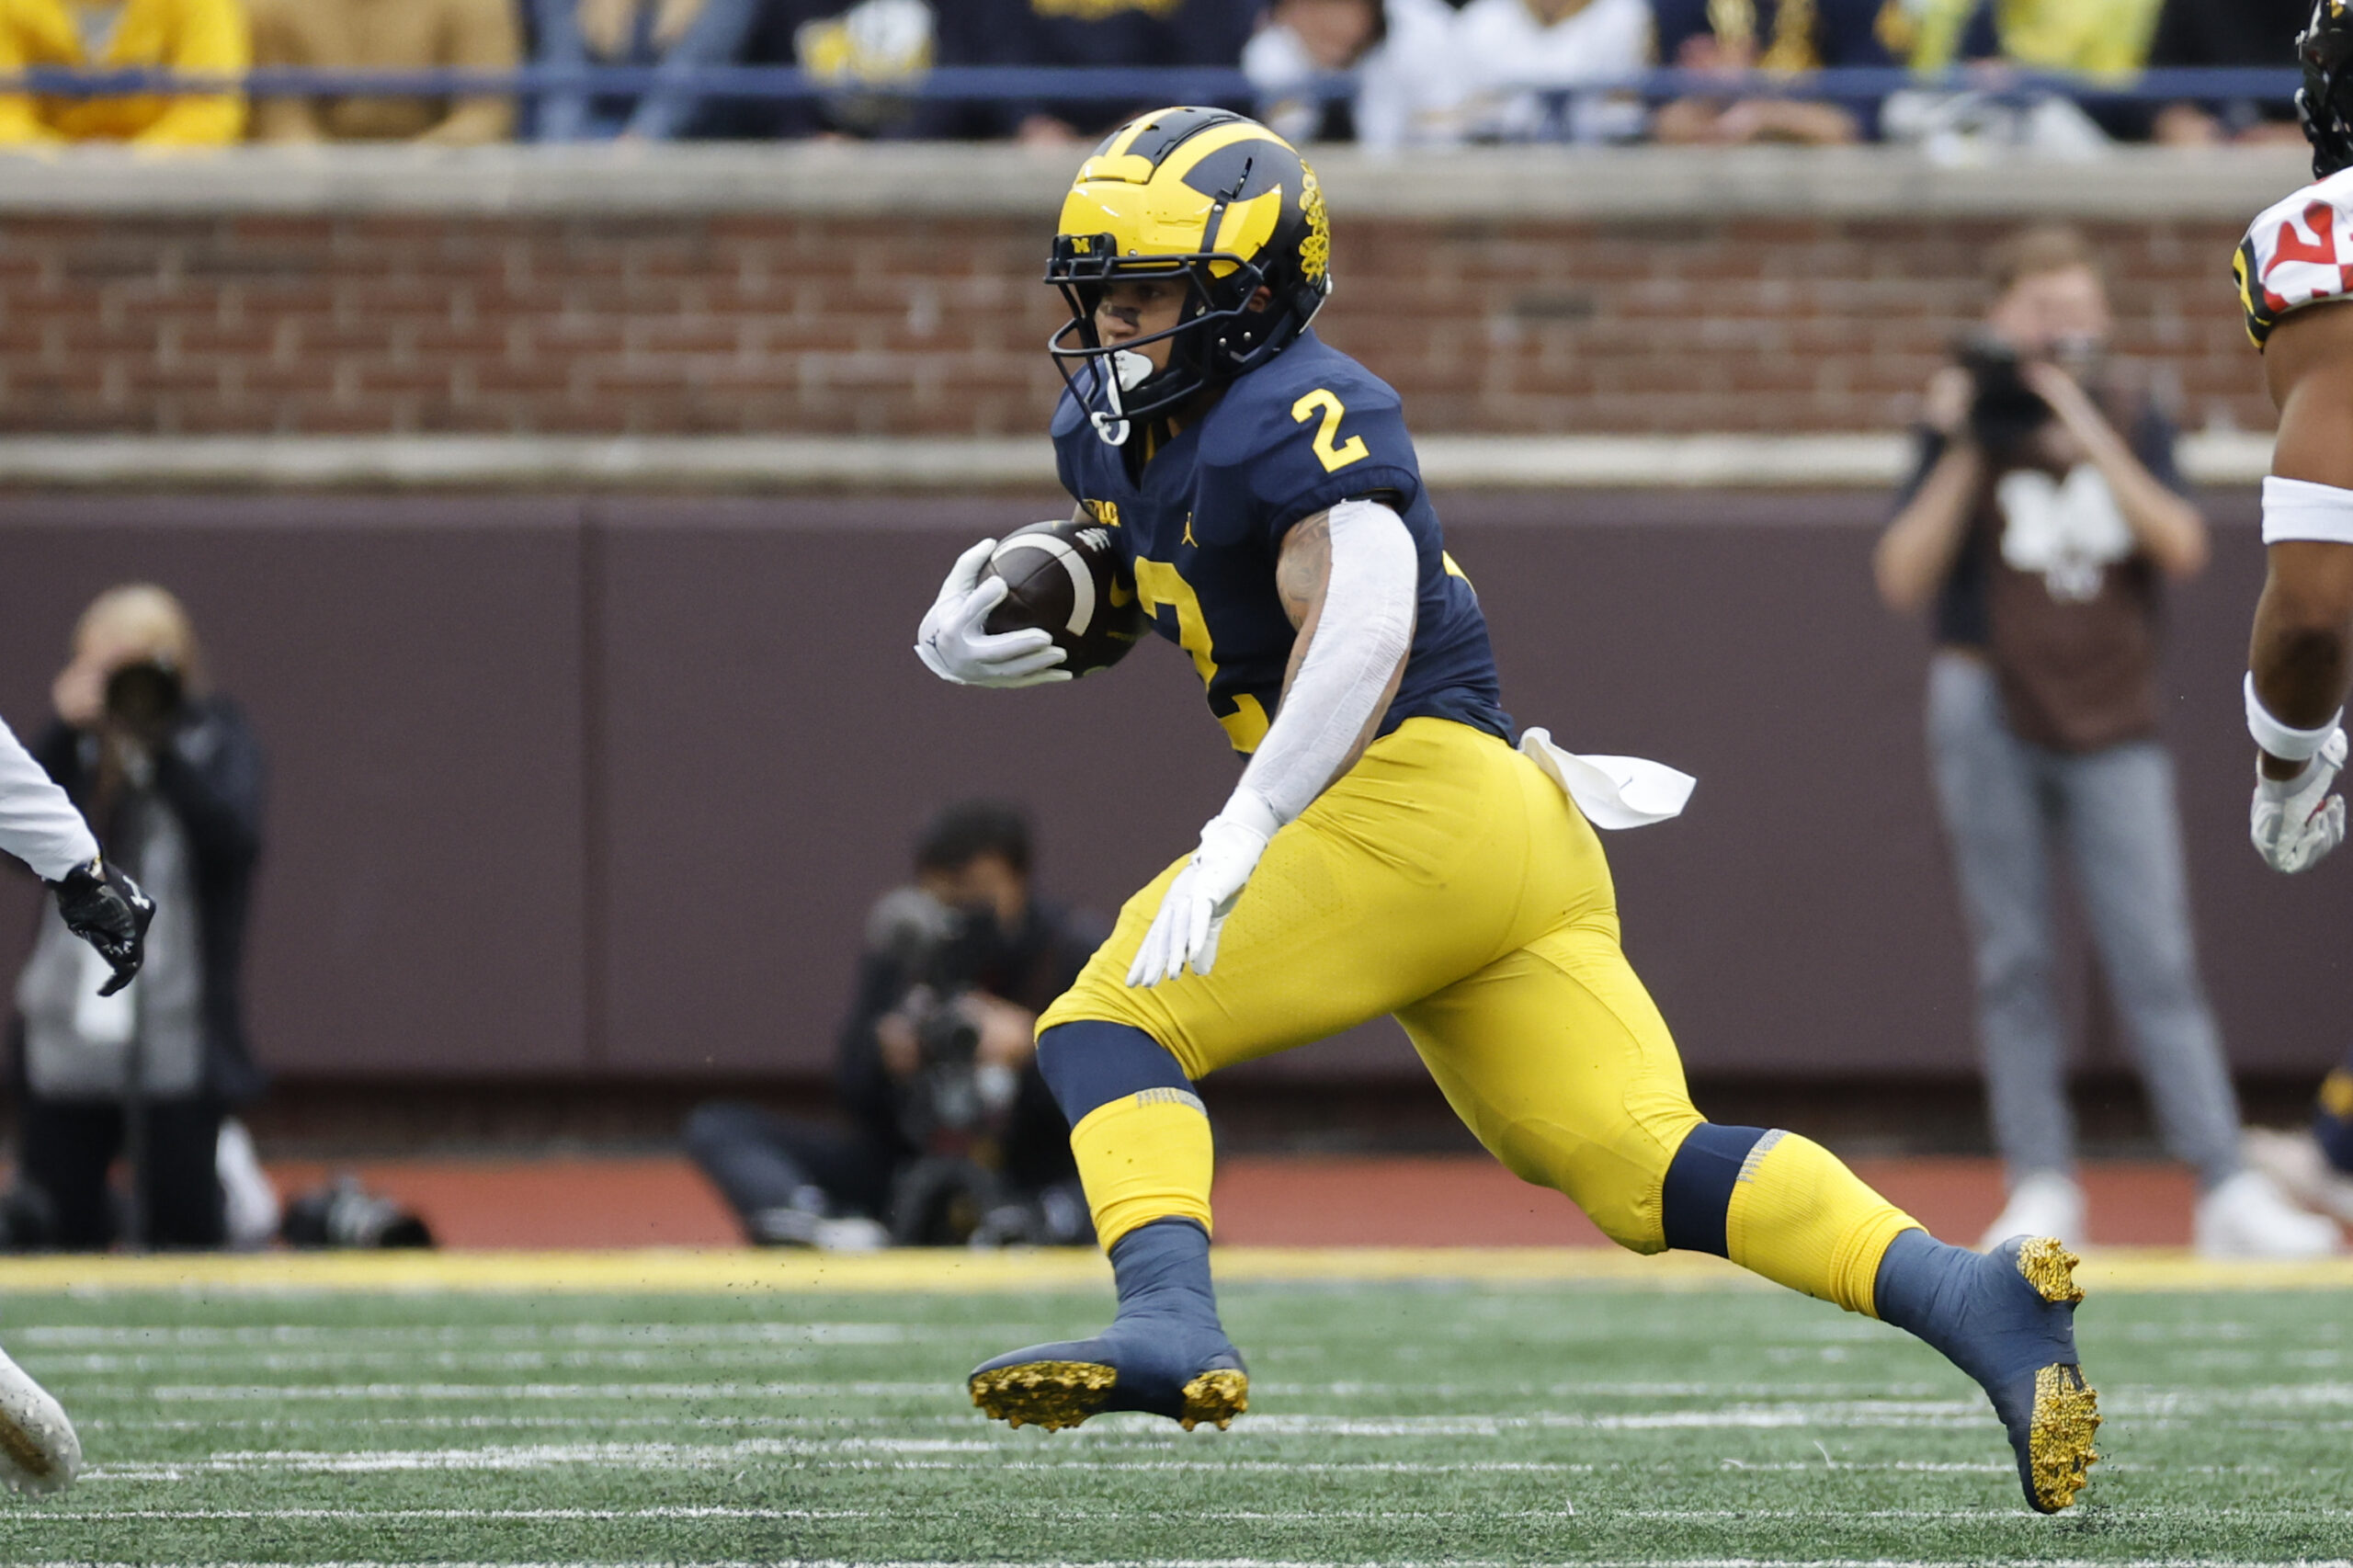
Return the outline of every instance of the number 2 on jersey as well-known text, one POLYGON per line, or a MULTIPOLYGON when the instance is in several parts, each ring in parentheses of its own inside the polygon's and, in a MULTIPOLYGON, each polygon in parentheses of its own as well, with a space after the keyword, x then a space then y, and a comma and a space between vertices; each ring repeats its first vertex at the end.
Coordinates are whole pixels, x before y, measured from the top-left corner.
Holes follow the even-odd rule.
POLYGON ((1335 444, 1345 408, 1338 397, 1328 389, 1318 389, 1301 397, 1290 408, 1294 422, 1305 423, 1321 409, 1323 420, 1311 446, 1328 473, 1369 456, 1369 449, 1360 435, 1335 444))

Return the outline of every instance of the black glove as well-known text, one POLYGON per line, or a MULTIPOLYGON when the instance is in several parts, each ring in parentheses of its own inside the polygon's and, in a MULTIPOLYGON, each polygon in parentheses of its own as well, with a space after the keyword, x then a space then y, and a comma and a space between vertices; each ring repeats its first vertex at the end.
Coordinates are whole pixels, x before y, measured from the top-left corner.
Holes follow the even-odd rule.
POLYGON ((156 907, 130 876, 100 858, 71 871, 61 881, 49 884, 54 891, 61 916, 71 934, 89 943, 112 968, 113 977, 97 994, 110 996, 130 984, 140 970, 143 956, 143 941, 156 907))

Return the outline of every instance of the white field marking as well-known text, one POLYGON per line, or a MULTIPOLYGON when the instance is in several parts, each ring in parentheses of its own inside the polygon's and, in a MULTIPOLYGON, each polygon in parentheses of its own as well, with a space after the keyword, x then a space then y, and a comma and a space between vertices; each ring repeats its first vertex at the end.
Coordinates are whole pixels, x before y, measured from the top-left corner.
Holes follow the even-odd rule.
POLYGON ((773 1368, 785 1361, 806 1363, 829 1352, 863 1353, 868 1347, 802 1345, 638 1348, 519 1349, 243 1350, 232 1352, 51 1352, 24 1354, 21 1363, 48 1376, 118 1374, 170 1374, 181 1377, 242 1371, 288 1373, 401 1369, 456 1372, 614 1370, 618 1371, 677 1370, 683 1369, 773 1368))
POLYGON ((1457 1397, 1512 1393, 1523 1396, 1567 1399, 1589 1397, 1768 1399, 1856 1399, 1883 1395, 1913 1397, 1934 1395, 1946 1384, 1857 1381, 1831 1383, 1680 1382, 1396 1382, 1351 1380, 1322 1383, 1285 1382, 1254 1378, 1253 1391, 1285 1397, 1374 1398, 1399 1396, 1416 1398, 1457 1397))
POLYGON ((870 1518, 886 1516, 879 1510, 674 1506, 623 1509, 564 1508, 396 1508, 381 1510, 291 1506, 262 1509, 119 1509, 40 1512, 40 1520, 108 1523, 121 1521, 178 1522, 323 1520, 349 1523, 409 1522, 578 1522, 599 1523, 638 1520, 688 1521, 705 1520, 813 1521, 870 1518))
MULTIPOLYGON (((341 1328, 320 1325, 115 1325, 43 1324, 12 1325, 7 1334, 12 1346, 63 1348, 169 1346, 197 1347, 267 1347, 315 1344, 340 1346, 357 1344, 464 1346, 476 1343, 609 1345, 831 1344, 896 1345, 923 1337, 925 1326, 886 1322, 740 1324, 630 1324, 597 1323, 460 1325, 376 1325, 341 1328)), ((1041 1332, 1037 1324, 960 1324, 960 1331, 1041 1332)))
MULTIPOLYGON (((880 1509, 787 1509, 722 1506, 673 1506, 635 1509, 551 1508, 398 1508, 381 1510, 293 1506, 255 1509, 167 1509, 40 1511, 41 1522, 207 1522, 322 1520, 361 1525, 389 1522, 605 1523, 636 1520, 686 1521, 714 1520, 819 1521, 900 1517, 898 1511, 880 1509)), ((1513 1519, 1565 1519, 1578 1517, 1573 1506, 1553 1509, 1412 1509, 1290 1507, 1280 1510, 1189 1510, 1188 1517, 1223 1522, 1260 1522, 1299 1520, 1347 1520, 1392 1523, 1421 1520, 1439 1522, 1475 1518, 1513 1519)), ((1078 1520, 1154 1518, 1156 1514, 1070 1506, 1029 1508, 1025 1517, 1078 1520)))
MULTIPOLYGON (((1535 1563, 1450 1557, 1441 1560, 1385 1560, 1381 1568, 1983 1568, 1984 1559, 1884 1558, 1579 1558, 1574 1562, 1535 1563)), ((963 1563, 943 1560, 741 1559, 701 1560, 672 1557, 656 1560, 549 1562, 486 1562, 435 1559, 431 1568, 967 1568, 963 1563)), ((1215 1559, 1043 1559, 995 1564, 995 1568, 1365 1568, 1361 1562, 1219 1558, 1215 1559)), ((2099 1559, 2035 1559, 2037 1568, 2279 1568, 2287 1561, 2296 1568, 2353 1568, 2353 1559, 2246 1559, 2214 1557, 2099 1559)), ((14 1568, 416 1568, 413 1562, 365 1560, 260 1563, 237 1562, 179 1564, 143 1560, 137 1563, 101 1562, 82 1559, 17 1564, 14 1568)))
POLYGON ((584 1464, 617 1468, 700 1468, 742 1463, 745 1460, 849 1452, 889 1454, 983 1453, 996 1449, 996 1443, 978 1438, 843 1439, 831 1442, 779 1438, 749 1438, 728 1444, 618 1443, 549 1444, 408 1450, 267 1450, 222 1452, 202 1459, 124 1462, 93 1467, 84 1473, 88 1479, 137 1480, 178 1479, 188 1475, 266 1471, 276 1473, 353 1473, 538 1470, 584 1464))
MULTIPOLYGON (((1759 1519, 1801 1520, 1824 1525, 1899 1520, 1961 1521, 1992 1524, 2023 1523, 2016 1507, 1944 1510, 1908 1508, 1861 1510, 1820 1506, 1811 1507, 1605 1510, 1593 1517, 1687 1523, 1719 1521, 1744 1523, 1759 1519)), ((2219 1521, 2236 1520, 2307 1522, 2315 1519, 2353 1518, 2353 1507, 2279 1503, 2258 1506, 2134 1504, 2128 1510, 2134 1520, 2219 1521)))
POLYGON ((661 1382, 471 1384, 458 1383, 385 1383, 262 1386, 251 1385, 158 1385, 149 1389, 108 1384, 74 1390, 75 1400, 85 1402, 111 1400, 209 1403, 314 1400, 360 1402, 438 1400, 457 1401, 546 1400, 635 1400, 931 1398, 962 1393, 953 1381, 881 1381, 733 1383, 661 1382))

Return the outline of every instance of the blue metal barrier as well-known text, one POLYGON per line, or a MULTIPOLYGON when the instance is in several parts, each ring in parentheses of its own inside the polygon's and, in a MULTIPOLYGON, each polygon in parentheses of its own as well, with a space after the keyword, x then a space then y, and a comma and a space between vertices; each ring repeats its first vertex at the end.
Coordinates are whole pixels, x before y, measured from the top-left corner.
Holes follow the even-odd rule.
MULTIPOLYGON (((40 68, 0 77, 0 92, 81 97, 156 93, 199 95, 235 92, 260 97, 369 96, 426 97, 681 94, 703 98, 808 102, 857 94, 953 101, 1249 102, 1259 96, 1242 71, 1223 68, 941 67, 899 81, 846 81, 818 77, 792 66, 570 66, 532 64, 509 71, 257 68, 239 75, 190 74, 152 68, 88 71, 40 68)), ((1873 102, 1902 89, 1988 93, 2004 98, 2053 96, 2104 102, 2290 98, 2300 82, 2294 68, 2158 69, 2116 79, 2037 72, 1960 70, 1930 77, 1898 69, 1845 68, 1787 75, 1757 72, 1733 75, 1671 69, 1571 85, 1530 82, 1523 90, 1544 94, 1632 93, 1646 98, 1775 97, 1873 102)), ((1351 77, 1335 74, 1284 93, 1342 99, 1356 90, 1351 77)))

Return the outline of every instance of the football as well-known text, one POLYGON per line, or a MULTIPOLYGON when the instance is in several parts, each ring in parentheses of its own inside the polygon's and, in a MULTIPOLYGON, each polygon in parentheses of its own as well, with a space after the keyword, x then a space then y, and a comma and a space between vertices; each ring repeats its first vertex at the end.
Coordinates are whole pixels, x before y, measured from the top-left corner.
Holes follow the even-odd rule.
POLYGON ((1108 528, 1098 524, 1051 519, 1018 528, 1002 539, 991 555, 990 569, 1008 583, 1008 596, 989 613, 983 629, 995 634, 1032 627, 1046 630, 1068 654, 1064 667, 1079 676, 1118 663, 1144 633, 1146 621, 1131 579, 1123 567, 1108 528))

